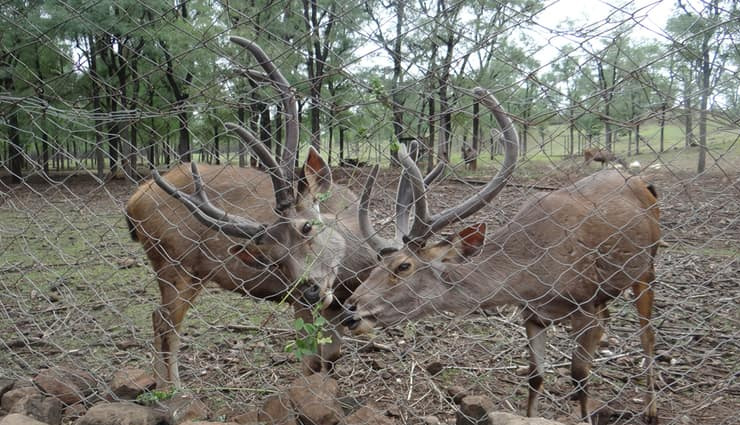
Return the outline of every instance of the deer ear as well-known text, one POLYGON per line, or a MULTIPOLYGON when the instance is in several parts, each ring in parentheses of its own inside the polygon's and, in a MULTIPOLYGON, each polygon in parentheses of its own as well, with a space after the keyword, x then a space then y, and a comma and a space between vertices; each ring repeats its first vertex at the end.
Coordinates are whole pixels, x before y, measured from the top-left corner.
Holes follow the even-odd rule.
POLYGON ((267 269, 270 265, 270 263, 264 255, 259 250, 259 249, 252 245, 234 245, 229 248, 228 252, 249 267, 261 270, 267 269))
POLYGON ((305 187, 301 191, 308 191, 315 199, 322 193, 329 192, 332 182, 331 169, 317 151, 313 147, 309 147, 308 156, 303 167, 303 174, 305 178, 305 187))
POLYGON ((485 241, 486 223, 479 223, 463 229, 450 240, 451 246, 444 260, 450 262, 461 262, 478 255, 481 251, 485 241))

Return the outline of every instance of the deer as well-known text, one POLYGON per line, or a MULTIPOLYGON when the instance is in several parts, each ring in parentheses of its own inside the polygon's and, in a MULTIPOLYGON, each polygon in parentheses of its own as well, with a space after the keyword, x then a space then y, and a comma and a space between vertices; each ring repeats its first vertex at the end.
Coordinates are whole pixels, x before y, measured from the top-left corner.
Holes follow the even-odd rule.
POLYGON ((478 154, 477 150, 467 143, 463 143, 461 148, 462 152, 463 160, 466 168, 475 171, 476 162, 478 154))
POLYGON ((601 168, 604 168, 608 164, 612 162, 617 162, 625 168, 628 168, 626 164, 622 159, 618 157, 612 152, 605 148, 601 148, 593 147, 591 148, 585 148, 583 152, 584 160, 584 164, 589 164, 593 161, 601 163, 601 168))
MULTIPOLYGON (((653 364, 655 337, 650 321, 653 307, 654 262, 660 241, 659 213, 656 189, 638 176, 626 176, 613 169, 600 171, 553 192, 539 194, 528 200, 507 224, 489 233, 485 222, 467 226, 451 236, 436 242, 428 242, 435 233, 469 217, 491 202, 504 187, 513 172, 517 156, 518 136, 509 117, 492 94, 481 94, 482 101, 492 112, 503 132, 504 159, 499 171, 484 187, 461 203, 431 215, 427 202, 427 190, 418 168, 404 149, 400 153, 402 178, 410 181, 413 200, 405 203, 406 215, 397 214, 400 219, 409 220, 408 210, 413 203, 414 214, 412 226, 407 222, 396 228, 409 230, 402 237, 403 245, 378 237, 371 223, 363 223, 367 238, 376 238, 373 247, 383 256, 379 264, 346 301, 344 324, 354 333, 363 333, 375 328, 384 328, 445 311, 461 316, 503 305, 518 305, 526 332, 529 357, 528 395, 526 412, 529 417, 538 415, 538 395, 542 392, 547 327, 569 320, 576 345, 571 361, 571 375, 582 418, 589 418, 587 381, 595 351, 604 331, 603 327, 608 317, 607 304, 631 287, 639 317, 641 344, 646 357, 647 395, 645 402, 646 419, 650 424, 658 423, 653 364)), ((360 212, 364 218, 377 173, 368 176, 361 199, 360 212)))
MULTIPOLYGON (((281 159, 274 158, 268 148, 250 131, 235 123, 226 123, 226 128, 236 133, 251 149, 263 165, 264 169, 189 164, 180 164, 163 175, 153 168, 151 179, 142 183, 127 202, 125 212, 132 238, 141 243, 155 273, 162 301, 152 316, 154 335, 154 367, 159 387, 181 386, 178 357, 183 319, 207 282, 214 282, 222 289, 264 300, 291 303, 297 318, 310 322, 317 303, 322 302, 322 315, 331 319, 338 301, 344 301, 377 262, 377 255, 362 238, 358 220, 357 195, 348 188, 334 183, 330 169, 317 151, 310 147, 303 168, 297 173, 294 169, 298 139, 298 117, 296 100, 287 81, 259 45, 239 37, 230 37, 231 41, 250 52, 265 72, 252 74, 270 84, 279 92, 286 116, 285 142, 281 159)), ((340 354, 340 329, 329 329, 331 342, 320 347, 320 353, 303 357, 303 372, 330 371, 340 354)))

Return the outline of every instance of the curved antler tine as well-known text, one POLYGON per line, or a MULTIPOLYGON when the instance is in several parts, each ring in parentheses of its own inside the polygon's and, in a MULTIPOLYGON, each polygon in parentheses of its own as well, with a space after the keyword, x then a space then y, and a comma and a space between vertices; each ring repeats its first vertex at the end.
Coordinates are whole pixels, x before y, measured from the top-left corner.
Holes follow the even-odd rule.
MULTIPOLYGON (((194 181, 196 188, 196 196, 189 195, 177 189, 164 179, 155 168, 151 168, 151 172, 154 182, 168 194, 182 203, 200 222, 209 227, 217 227, 226 234, 236 237, 248 239, 260 236, 265 230, 264 226, 247 219, 229 214, 211 204, 203 190, 202 181, 199 174, 194 174, 194 181)), ((197 173, 197 167, 193 164, 191 169, 197 173)))
MULTIPOLYGON (((465 219, 479 210, 493 199, 503 188, 515 168, 519 141, 518 135, 511 120, 496 98, 485 89, 477 86, 473 91, 476 98, 486 106, 494 116, 502 130, 503 134, 500 140, 504 148, 504 160, 500 170, 481 190, 457 206, 451 207, 430 218, 430 231, 434 232, 450 224, 465 219)), ((429 234, 419 234, 418 237, 428 237, 429 234)))
POLYGON ((446 166, 446 164, 444 161, 440 161, 424 178, 424 183, 427 187, 432 183, 439 177, 446 166))
MULTIPOLYGON (((409 234, 409 211, 415 198, 413 193, 413 189, 408 176, 404 168, 401 173, 397 190, 396 205, 396 240, 400 241, 409 234)), ((443 162, 439 162, 424 178, 423 181, 425 189, 439 177, 444 169, 446 164, 443 162)), ((419 143, 415 140, 409 144, 409 155, 413 161, 417 161, 419 150, 419 143)))
POLYGON ((380 236, 375 229, 370 220, 368 214, 368 209, 370 197, 378 175, 379 167, 376 163, 372 169, 367 179, 361 196, 358 214, 360 230, 362 236, 374 251, 381 253, 384 249, 396 247, 395 243, 380 236))
POLYGON ((415 215, 413 225, 407 236, 412 239, 419 239, 429 233, 430 225, 426 195, 426 189, 423 178, 419 169, 403 145, 401 145, 398 155, 403 169, 401 180, 407 179, 412 190, 414 202, 415 215))
POLYGON ((252 132, 237 124, 233 123, 225 123, 226 128, 236 133, 250 148, 254 153, 266 166, 271 178, 275 194, 276 204, 276 209, 281 212, 293 204, 293 193, 291 184, 285 177, 282 170, 278 165, 271 153, 266 147, 252 132))
POLYGON ((286 115, 285 123, 286 127, 285 136, 285 143, 283 149, 281 164, 285 176, 291 184, 295 178, 294 164, 296 160, 299 129, 297 103, 295 97, 287 80, 274 64, 273 62, 258 45, 244 38, 236 36, 231 36, 230 41, 248 50, 256 59, 282 95, 282 100, 284 111, 286 115))

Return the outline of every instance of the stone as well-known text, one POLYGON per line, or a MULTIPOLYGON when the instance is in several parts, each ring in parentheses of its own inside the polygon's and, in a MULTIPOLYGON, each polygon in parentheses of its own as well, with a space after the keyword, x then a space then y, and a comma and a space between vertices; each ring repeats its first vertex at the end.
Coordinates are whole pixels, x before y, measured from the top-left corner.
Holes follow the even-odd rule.
POLYGON ((87 372, 76 369, 64 367, 55 367, 42 370, 33 380, 34 384, 44 393, 57 398, 66 405, 72 405, 81 402, 94 393, 97 386, 97 382, 92 375, 87 372))
POLYGON ((157 402, 155 409, 157 412, 167 417, 170 424, 175 425, 190 421, 199 421, 207 419, 210 414, 208 407, 200 400, 190 395, 182 394, 175 394, 172 398, 157 402))
POLYGON ((487 413, 493 411, 494 406, 492 401, 486 397, 470 395, 463 397, 456 415, 456 425, 494 425, 487 413))
POLYGON ((58 399, 51 397, 46 397, 40 394, 25 396, 15 402, 9 412, 12 414, 19 414, 31 417, 37 420, 45 423, 49 425, 60 425, 62 417, 62 404, 58 399))
POLYGON ((87 407, 83 403, 79 403, 74 405, 68 406, 63 409, 63 417, 66 423, 71 420, 76 420, 83 416, 87 411, 87 407))
POLYGON ((429 416, 425 416, 421 418, 422 422, 426 425, 441 425, 441 421, 435 416, 431 415, 429 416))
POLYGON ((200 421, 187 421, 180 424, 183 425, 239 425, 235 422, 220 422, 200 421))
POLYGON ((445 367, 441 362, 437 361, 434 361, 429 363, 426 367, 427 372, 434 376, 440 373, 444 368, 445 367))
POLYGON ((9 391, 13 389, 15 384, 15 381, 8 379, 4 379, 0 378, 0 400, 4 394, 9 391))
POLYGON ((493 424, 498 425, 564 425, 560 422, 554 421, 542 418, 532 418, 524 417, 504 412, 489 412, 489 417, 493 424))
POLYGON ((74 425, 169 425, 169 418, 161 412, 159 412, 152 408, 135 404, 130 402, 119 402, 115 403, 102 403, 94 406, 88 410, 86 414, 77 421, 74 425))
POLYGON ((333 425, 339 423, 342 415, 342 409, 337 399, 338 383, 333 379, 323 374, 314 374, 307 377, 301 377, 295 380, 288 389, 287 393, 293 407, 298 415, 298 421, 303 424, 324 425, 333 425))
POLYGON ((292 408, 290 400, 279 395, 275 395, 267 398, 258 417, 261 423, 262 422, 275 425, 297 425, 296 414, 292 408))
POLYGON ((391 419, 381 413, 381 410, 376 407, 368 406, 364 406, 359 409, 344 419, 344 425, 393 425, 394 423, 391 419))
POLYGON ((137 396, 146 391, 156 388, 156 380, 152 374, 142 369, 130 368, 126 368, 115 373, 110 384, 111 390, 116 397, 126 400, 135 400, 137 396))
POLYGON ((7 412, 11 411, 14 405, 20 400, 26 397, 31 396, 41 396, 41 394, 36 388, 32 387, 23 387, 15 389, 6 392, 0 400, 0 408, 7 412))
POLYGON ((459 386, 451 386, 446 389, 447 394, 454 403, 458 405, 462 402, 462 399, 468 395, 466 391, 463 387, 459 386))
POLYGON ((0 425, 48 425, 43 422, 41 422, 31 417, 25 415, 14 413, 16 414, 10 414, 0 419, 0 425))
POLYGON ((231 419, 238 424, 243 425, 248 425, 262 423, 268 423, 265 421, 261 420, 260 413, 259 411, 251 411, 233 416, 231 419))

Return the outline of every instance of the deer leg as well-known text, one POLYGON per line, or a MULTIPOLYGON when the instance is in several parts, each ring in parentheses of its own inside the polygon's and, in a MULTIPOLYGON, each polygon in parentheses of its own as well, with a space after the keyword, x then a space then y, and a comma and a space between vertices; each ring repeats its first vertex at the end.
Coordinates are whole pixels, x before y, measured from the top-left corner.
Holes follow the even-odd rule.
MULTIPOLYGON (((582 419, 586 420, 590 419, 588 406, 587 383, 591 367, 594 354, 603 333, 603 329, 599 319, 601 313, 591 314, 586 312, 576 314, 571 320, 576 342, 576 347, 573 354, 571 364, 571 374, 575 388, 574 398, 579 401, 582 419)), ((597 312, 600 312, 604 307, 597 307, 597 312)))
POLYGON ((646 409, 646 422, 651 425, 657 424, 658 420, 657 415, 657 406, 655 398, 654 352, 655 342, 655 336, 654 331, 651 325, 651 320, 654 298, 654 294, 650 285, 654 279, 654 270, 647 273, 638 281, 634 283, 632 288, 636 299, 635 303, 638 311, 640 327, 640 337, 645 356, 647 380, 646 409))
POLYGON ((181 387, 177 357, 180 344, 180 331, 182 322, 188 309, 200 291, 200 286, 195 285, 192 278, 184 271, 178 272, 174 271, 166 276, 159 275, 158 280, 161 297, 161 305, 153 313, 152 317, 154 332, 154 368, 158 388, 181 387))
POLYGON ((527 406, 527 417, 533 417, 538 415, 538 398, 543 389, 544 375, 544 358, 546 342, 546 326, 534 319, 528 319, 524 322, 528 341, 529 359, 529 392, 527 406))

